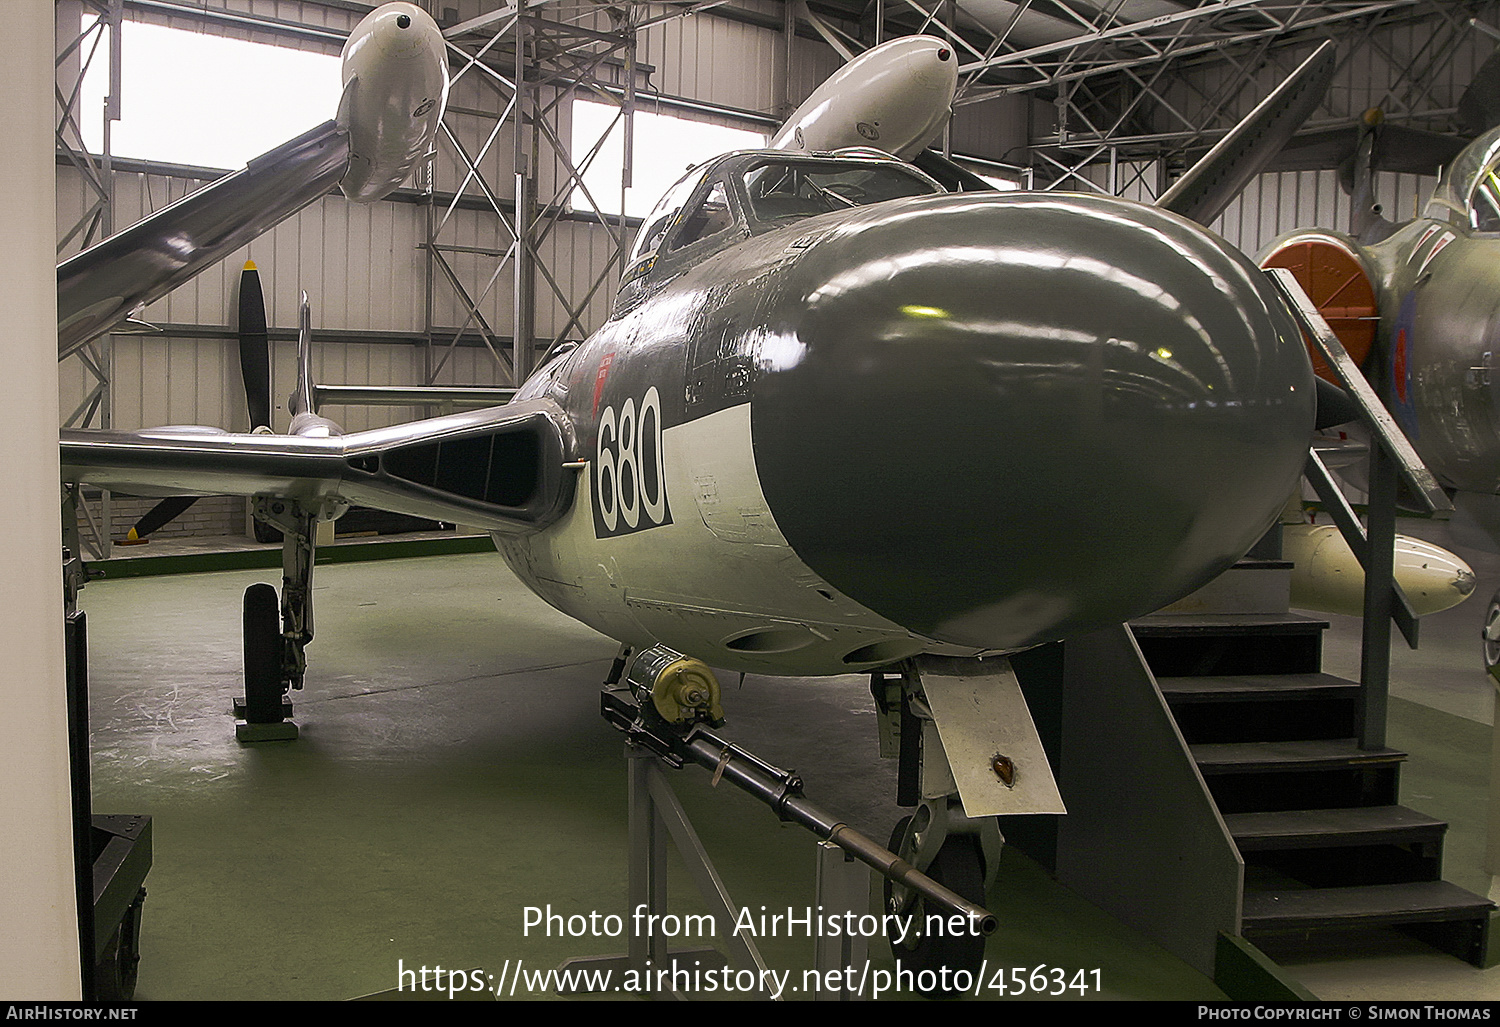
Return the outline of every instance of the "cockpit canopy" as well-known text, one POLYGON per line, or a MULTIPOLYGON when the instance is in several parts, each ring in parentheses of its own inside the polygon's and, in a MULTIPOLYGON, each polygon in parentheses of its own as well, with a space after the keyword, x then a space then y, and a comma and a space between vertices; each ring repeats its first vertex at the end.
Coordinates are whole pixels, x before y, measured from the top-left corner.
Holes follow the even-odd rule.
POLYGON ((1467 146, 1443 173, 1435 190, 1427 212, 1428 216, 1445 220, 1458 227, 1481 232, 1500 232, 1500 127, 1486 133, 1467 146))
POLYGON ((633 248, 628 269, 621 283, 622 298, 630 286, 661 266, 662 271, 695 262, 736 241, 783 227, 804 218, 892 199, 941 193, 943 188, 920 171, 892 158, 853 154, 818 156, 792 154, 786 151, 744 151, 725 155, 692 169, 674 184, 647 216, 633 248))

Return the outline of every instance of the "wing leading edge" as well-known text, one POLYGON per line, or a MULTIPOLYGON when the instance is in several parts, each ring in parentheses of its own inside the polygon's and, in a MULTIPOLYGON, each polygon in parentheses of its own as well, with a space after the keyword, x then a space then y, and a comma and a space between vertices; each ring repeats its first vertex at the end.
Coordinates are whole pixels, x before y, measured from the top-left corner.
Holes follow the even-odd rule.
POLYGON ((572 503, 575 473, 568 465, 574 450, 571 428, 561 409, 550 400, 538 399, 326 438, 181 431, 159 433, 63 430, 61 438, 62 478, 136 494, 275 495, 310 505, 351 503, 438 520, 454 521, 511 534, 539 530, 556 520, 572 503))

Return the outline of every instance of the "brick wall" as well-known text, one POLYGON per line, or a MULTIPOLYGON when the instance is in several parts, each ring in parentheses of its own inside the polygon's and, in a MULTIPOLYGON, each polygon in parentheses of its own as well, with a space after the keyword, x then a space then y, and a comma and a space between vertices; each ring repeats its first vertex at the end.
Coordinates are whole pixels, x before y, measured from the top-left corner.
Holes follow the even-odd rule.
MULTIPOLYGON (((176 519, 153 532, 151 538, 165 538, 195 536, 242 536, 246 534, 246 500, 242 497, 217 496, 201 498, 176 519)), ((112 501, 110 537, 117 539, 123 538, 136 521, 160 501, 156 499, 114 495, 112 501)))

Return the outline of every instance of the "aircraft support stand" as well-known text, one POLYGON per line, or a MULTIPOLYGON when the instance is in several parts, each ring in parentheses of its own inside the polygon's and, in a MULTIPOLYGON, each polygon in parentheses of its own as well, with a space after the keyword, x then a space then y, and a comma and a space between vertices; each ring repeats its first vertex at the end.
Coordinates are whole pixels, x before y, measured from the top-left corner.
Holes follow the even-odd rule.
MULTIPOLYGON (((861 882, 856 860, 880 872, 892 886, 920 897, 929 909, 965 922, 980 941, 995 930, 996 920, 980 903, 969 898, 918 871, 912 865, 802 798, 801 779, 708 732, 691 718, 673 724, 662 717, 652 696, 653 684, 639 670, 668 666, 670 654, 651 649, 630 661, 628 651, 618 660, 601 696, 603 716, 627 735, 631 760, 630 811, 631 850, 629 916, 665 914, 663 825, 670 832, 702 893, 722 923, 734 924, 738 914, 655 760, 677 769, 692 761, 713 772, 713 785, 729 782, 768 805, 780 819, 794 821, 821 838, 817 894, 825 914, 847 912, 860 916, 868 914, 868 884, 861 882)), ((664 980, 670 980, 670 969, 659 962, 670 955, 662 938, 633 938, 630 954, 564 964, 636 970, 654 961, 664 980)), ((816 970, 824 981, 862 960, 865 954, 829 938, 835 944, 818 946, 816 970)), ((766 968, 751 944, 731 931, 724 932, 736 961, 762 972, 766 968)))
MULTIPOLYGON (((562 964, 558 971, 609 971, 612 981, 638 981, 640 992, 681 999, 698 997, 678 991, 673 982, 692 982, 694 975, 732 965, 751 974, 756 987, 736 993, 763 999, 776 997, 764 985, 773 978, 749 934, 732 930, 742 913, 731 897, 653 753, 629 743, 624 754, 628 762, 628 822, 627 953, 620 955, 575 958, 562 964), (722 937, 730 952, 729 959, 712 946, 671 950, 661 925, 667 923, 666 844, 670 836, 716 922, 715 937, 722 937)), ((831 842, 818 844, 815 903, 823 916, 864 915, 869 907, 869 870, 831 842)), ((863 938, 817 937, 813 969, 821 980, 842 979, 844 990, 818 991, 819 1000, 850 1000, 844 967, 863 965, 868 956, 863 938)))
MULTIPOLYGON (((693 997, 674 988, 674 971, 690 980, 693 972, 722 968, 726 963, 725 956, 712 946, 669 950, 667 934, 661 929, 667 918, 667 837, 674 842, 701 895, 710 908, 716 926, 714 936, 724 938, 735 966, 755 972, 757 983, 767 980, 767 967, 753 941, 731 930, 739 913, 679 801, 661 771, 654 754, 634 744, 627 744, 625 754, 628 766, 628 819, 627 952, 623 955, 578 958, 566 961, 558 970, 610 970, 610 979, 639 981, 639 992, 680 999, 693 997)), ((769 998, 770 994, 758 986, 748 997, 769 998)))

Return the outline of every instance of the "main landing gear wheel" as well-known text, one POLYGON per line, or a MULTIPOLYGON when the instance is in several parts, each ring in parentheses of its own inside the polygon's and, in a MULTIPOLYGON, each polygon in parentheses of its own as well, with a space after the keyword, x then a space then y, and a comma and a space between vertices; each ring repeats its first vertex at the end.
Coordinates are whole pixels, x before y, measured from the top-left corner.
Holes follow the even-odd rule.
POLYGON ((279 602, 274 585, 259 583, 248 587, 244 595, 243 612, 244 679, 245 686, 244 719, 251 724, 268 724, 281 722, 284 718, 282 676, 282 655, 283 643, 279 602))
MULTIPOLYGON (((898 940, 899 932, 890 936, 891 948, 904 969, 910 969, 919 983, 918 990, 927 997, 951 997, 958 992, 952 987, 954 971, 977 973, 982 965, 986 940, 982 935, 923 933, 927 913, 923 897, 886 879, 884 883, 885 912, 911 917, 911 926, 903 941, 898 940), (934 985, 930 990, 920 987, 924 976, 934 985)), ((984 861, 976 836, 956 833, 945 840, 925 874, 965 899, 982 906, 985 902, 984 861)), ((912 817, 905 817, 897 823, 888 848, 909 862, 917 847, 911 831, 912 817)))
POLYGON ((146 894, 142 888, 107 944, 94 969, 94 1000, 102 1002, 130 1002, 133 998, 138 978, 140 921, 142 905, 146 894))

